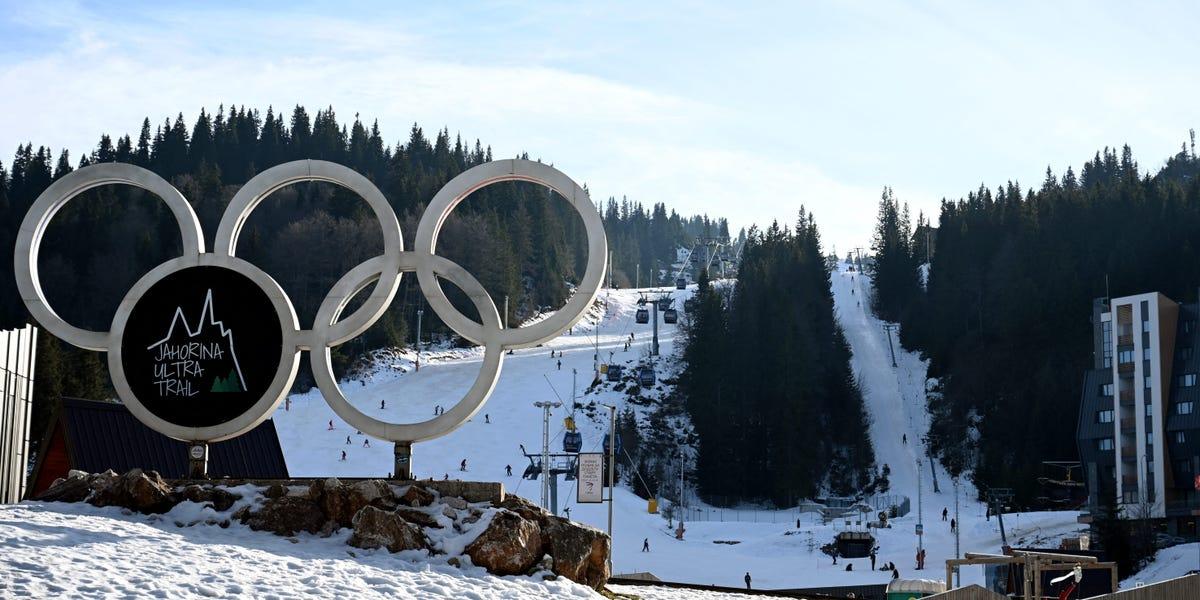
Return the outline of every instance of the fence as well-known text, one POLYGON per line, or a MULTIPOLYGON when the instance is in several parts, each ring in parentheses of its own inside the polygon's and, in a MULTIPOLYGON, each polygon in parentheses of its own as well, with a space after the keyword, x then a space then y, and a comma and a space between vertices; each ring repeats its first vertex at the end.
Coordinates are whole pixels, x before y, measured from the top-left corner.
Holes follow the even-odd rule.
POLYGON ((859 507, 864 504, 871 507, 876 512, 884 511, 896 506, 896 517, 906 516, 911 510, 911 504, 909 498, 903 495, 877 495, 859 501, 835 499, 825 503, 806 501, 795 507, 786 509, 742 509, 688 506, 680 510, 685 521, 743 522, 764 523, 789 523, 794 524, 798 521, 815 523, 824 522, 852 513, 857 513, 859 507))
POLYGON ((32 407, 33 377, 37 330, 31 325, 21 329, 0 331, 0 503, 14 503, 20 501, 24 493, 26 483, 30 449, 29 428, 32 407))

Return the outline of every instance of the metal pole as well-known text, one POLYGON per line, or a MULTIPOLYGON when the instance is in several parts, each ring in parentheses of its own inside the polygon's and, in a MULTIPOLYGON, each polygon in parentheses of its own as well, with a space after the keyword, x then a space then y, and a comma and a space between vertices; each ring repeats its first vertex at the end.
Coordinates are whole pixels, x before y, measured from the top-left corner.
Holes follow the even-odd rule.
POLYGON ((616 407, 612 405, 604 405, 609 409, 610 415, 610 438, 608 479, 609 485, 608 512, 608 534, 610 538, 610 551, 608 561, 609 572, 612 573, 612 552, 615 547, 613 543, 613 493, 615 489, 615 448, 616 444, 615 427, 615 415, 616 407))
POLYGON ((897 366, 891 332, 896 329, 897 325, 888 323, 883 325, 884 328, 887 333, 889 342, 889 349, 891 354, 892 364, 892 368, 897 368, 897 366))
POLYGON ((653 302, 654 307, 653 310, 653 333, 651 353, 652 356, 659 356, 658 326, 658 302, 657 300, 653 302))
MULTIPOLYGON (((960 541, 961 519, 959 513, 959 480, 956 476, 953 481, 954 486, 955 504, 955 556, 956 559, 961 558, 960 547, 960 541)), ((956 569, 956 585, 961 587, 961 573, 960 569, 956 569)))
POLYGON ((421 355, 421 327, 422 323, 423 309, 419 308, 417 310, 417 324, 416 347, 416 361, 415 370, 419 372, 421 355))
MULTIPOLYGON (((680 478, 679 505, 682 510, 684 504, 684 462, 685 460, 682 448, 680 448, 680 478)), ((681 520, 682 522, 682 515, 681 520)))
POLYGON ((509 326, 508 316, 509 312, 509 295, 506 294, 504 298, 504 327, 506 330, 509 326))
MULTIPOLYGON (((918 496, 918 527, 922 530, 922 534, 917 536, 918 540, 918 553, 923 549, 923 501, 921 468, 922 466, 920 460, 916 460, 916 468, 918 480, 918 488, 917 492, 918 496)), ((949 578, 946 582, 949 583, 949 578)))
POLYGON ((635 288, 640 289, 640 262, 636 267, 636 271, 635 288))

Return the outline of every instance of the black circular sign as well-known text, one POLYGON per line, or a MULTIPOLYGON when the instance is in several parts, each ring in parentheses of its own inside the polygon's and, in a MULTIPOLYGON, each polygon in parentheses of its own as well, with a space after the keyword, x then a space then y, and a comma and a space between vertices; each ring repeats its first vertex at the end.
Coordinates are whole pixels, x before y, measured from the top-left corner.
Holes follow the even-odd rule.
POLYGON ((284 326, 267 293, 248 277, 226 267, 198 266, 175 271, 151 286, 138 300, 126 322, 120 351, 124 374, 135 397, 151 414, 180 427, 207 427, 229 422, 251 409, 266 394, 280 364, 284 326))

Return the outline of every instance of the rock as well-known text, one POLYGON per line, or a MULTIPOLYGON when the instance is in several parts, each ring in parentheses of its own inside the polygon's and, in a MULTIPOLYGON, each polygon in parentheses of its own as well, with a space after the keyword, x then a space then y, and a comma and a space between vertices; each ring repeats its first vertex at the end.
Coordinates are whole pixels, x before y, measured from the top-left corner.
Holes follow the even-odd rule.
POLYGON ((222 512, 230 509, 240 496, 221 488, 196 484, 190 484, 175 494, 174 502, 189 501, 201 504, 209 504, 215 511, 222 512))
POLYGON ((440 528, 442 527, 432 515, 416 509, 400 507, 394 511, 406 521, 415 525, 428 528, 440 528))
POLYGON ((242 512, 242 522, 257 531, 269 531, 284 536, 290 536, 299 531, 306 531, 310 533, 318 533, 327 519, 318 504, 306 498, 285 496, 277 499, 267 501, 258 512, 242 512))
POLYGON ((503 508, 521 515, 525 519, 537 522, 541 526, 545 526, 547 519, 551 516, 549 512, 521 497, 514 495, 508 495, 502 502, 497 505, 499 508, 503 508))
POLYGON ((264 497, 271 500, 280 498, 287 495, 287 488, 278 482, 270 485, 263 493, 264 497))
POLYGON ((387 511, 371 506, 366 506, 353 517, 354 531, 347 543, 352 546, 367 549, 384 547, 390 552, 417 549, 428 549, 429 545, 422 531, 417 527, 407 522, 397 513, 387 511))
MULTIPOLYGON (((34 500, 49 502, 80 502, 86 500, 92 492, 91 479, 86 475, 78 477, 59 478, 47 489, 36 496, 34 500)), ((71 471, 73 475, 79 471, 71 471)))
POLYGON ((456 567, 461 567, 461 561, 456 557, 451 557, 447 560, 447 564, 456 567))
POLYGON ((441 502, 457 510, 464 510, 468 508, 468 504, 465 499, 457 497, 442 497, 441 502))
POLYGON ((381 480, 363 480, 350 485, 340 484, 334 488, 328 480, 324 485, 324 493, 320 503, 327 517, 343 527, 351 527, 354 516, 365 506, 372 506, 386 510, 390 510, 396 507, 396 498, 390 487, 381 480))
POLYGON ((595 589, 600 589, 606 582, 610 574, 607 563, 610 550, 610 540, 604 532, 593 528, 577 524, 560 517, 549 516, 542 530, 542 536, 546 541, 546 550, 553 560, 553 572, 576 582, 587 585, 595 589))
POLYGON ((512 575, 523 574, 536 564, 542 555, 543 539, 537 523, 526 519, 514 512, 506 511, 498 511, 493 517, 487 528, 477 539, 467 546, 464 553, 470 557, 475 565, 484 567, 488 572, 497 575, 512 575))
POLYGON ((146 514, 163 513, 173 507, 172 490, 155 470, 145 472, 140 469, 133 469, 116 478, 110 478, 103 474, 99 475, 93 483, 104 481, 88 499, 89 503, 97 507, 112 506, 123 507, 146 514))
POLYGON ((453 520, 458 520, 458 513, 452 507, 448 506, 444 506, 442 510, 442 514, 447 517, 453 520))
POLYGON ((400 503, 412 507, 422 507, 431 505, 434 500, 434 495, 428 491, 414 484, 409 486, 405 492, 398 499, 400 503))

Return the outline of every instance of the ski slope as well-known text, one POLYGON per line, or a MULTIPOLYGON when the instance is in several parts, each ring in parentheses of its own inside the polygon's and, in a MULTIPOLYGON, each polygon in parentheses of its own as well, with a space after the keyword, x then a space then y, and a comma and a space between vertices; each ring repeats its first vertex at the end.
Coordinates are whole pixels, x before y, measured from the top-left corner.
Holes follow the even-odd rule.
MULTIPOLYGON (((476 417, 448 436, 414 445, 413 467, 415 476, 504 482, 508 491, 540 502, 540 483, 519 478, 528 462, 521 454, 520 444, 537 453, 541 443, 542 413, 532 402, 562 399, 566 406, 555 410, 551 421, 552 451, 561 449, 562 418, 568 415, 574 372, 581 403, 606 402, 624 410, 627 395, 607 389, 582 395, 592 378, 596 346, 602 362, 634 365, 647 357, 651 326, 634 323, 638 290, 605 290, 600 295, 607 307, 593 312, 571 332, 537 348, 519 350, 507 357, 494 394, 476 417), (549 351, 563 352, 561 370, 549 351), (631 332, 635 343, 627 352, 622 347, 631 332), (513 466, 513 477, 505 476, 505 465, 513 466), (468 471, 458 470, 465 458, 468 471)), ((893 369, 883 326, 859 304, 871 286, 861 275, 839 270, 831 275, 836 310, 854 354, 852 368, 861 378, 878 463, 891 467, 891 492, 911 496, 913 512, 876 534, 880 548, 878 563, 895 562, 903 577, 939 577, 941 561, 954 556, 954 539, 940 515, 943 507, 954 513, 954 487, 944 470, 938 467, 939 492, 934 492, 927 461, 918 479, 916 460, 923 455, 925 364, 916 356, 896 348, 897 368, 893 369), (915 572, 918 481, 924 501, 926 572, 915 572)), ((614 573, 648 571, 665 580, 742 587, 744 572, 751 571, 756 588, 885 583, 891 573, 870 570, 867 559, 854 560, 855 571, 845 572, 845 560, 834 566, 819 549, 842 527, 839 523, 822 524, 815 514, 804 514, 798 530, 794 512, 777 515, 773 523, 696 521, 687 523, 684 541, 677 541, 663 516, 647 514, 647 503, 624 488, 616 489, 614 508, 614 573), (643 539, 649 541, 651 552, 641 552, 643 539)), ((366 378, 341 383, 350 401, 362 411, 397 422, 428 419, 438 405, 449 407, 460 398, 476 375, 481 356, 475 349, 425 353, 419 373, 413 370, 412 353, 399 354, 366 378)), ((342 423, 315 391, 290 397, 290 407, 273 416, 293 476, 384 476, 391 470, 391 445, 377 440, 363 448, 364 437, 342 423)), ((974 501, 975 491, 965 479, 959 487, 962 551, 998 552, 1002 543, 995 519, 985 519, 983 505, 974 501)), ((1052 543, 1079 530, 1074 513, 1037 513, 1004 517, 1011 542, 1052 543)), ((607 506, 574 504, 574 483, 560 481, 559 508, 570 508, 570 518, 605 529, 607 506)), ((660 324, 659 380, 676 372, 679 326, 660 324)), ((606 409, 589 418, 576 414, 586 451, 599 451, 608 426, 606 409)), ((675 291, 678 308, 695 290, 675 291)), ((982 580, 982 573, 964 572, 964 582, 982 580)))

